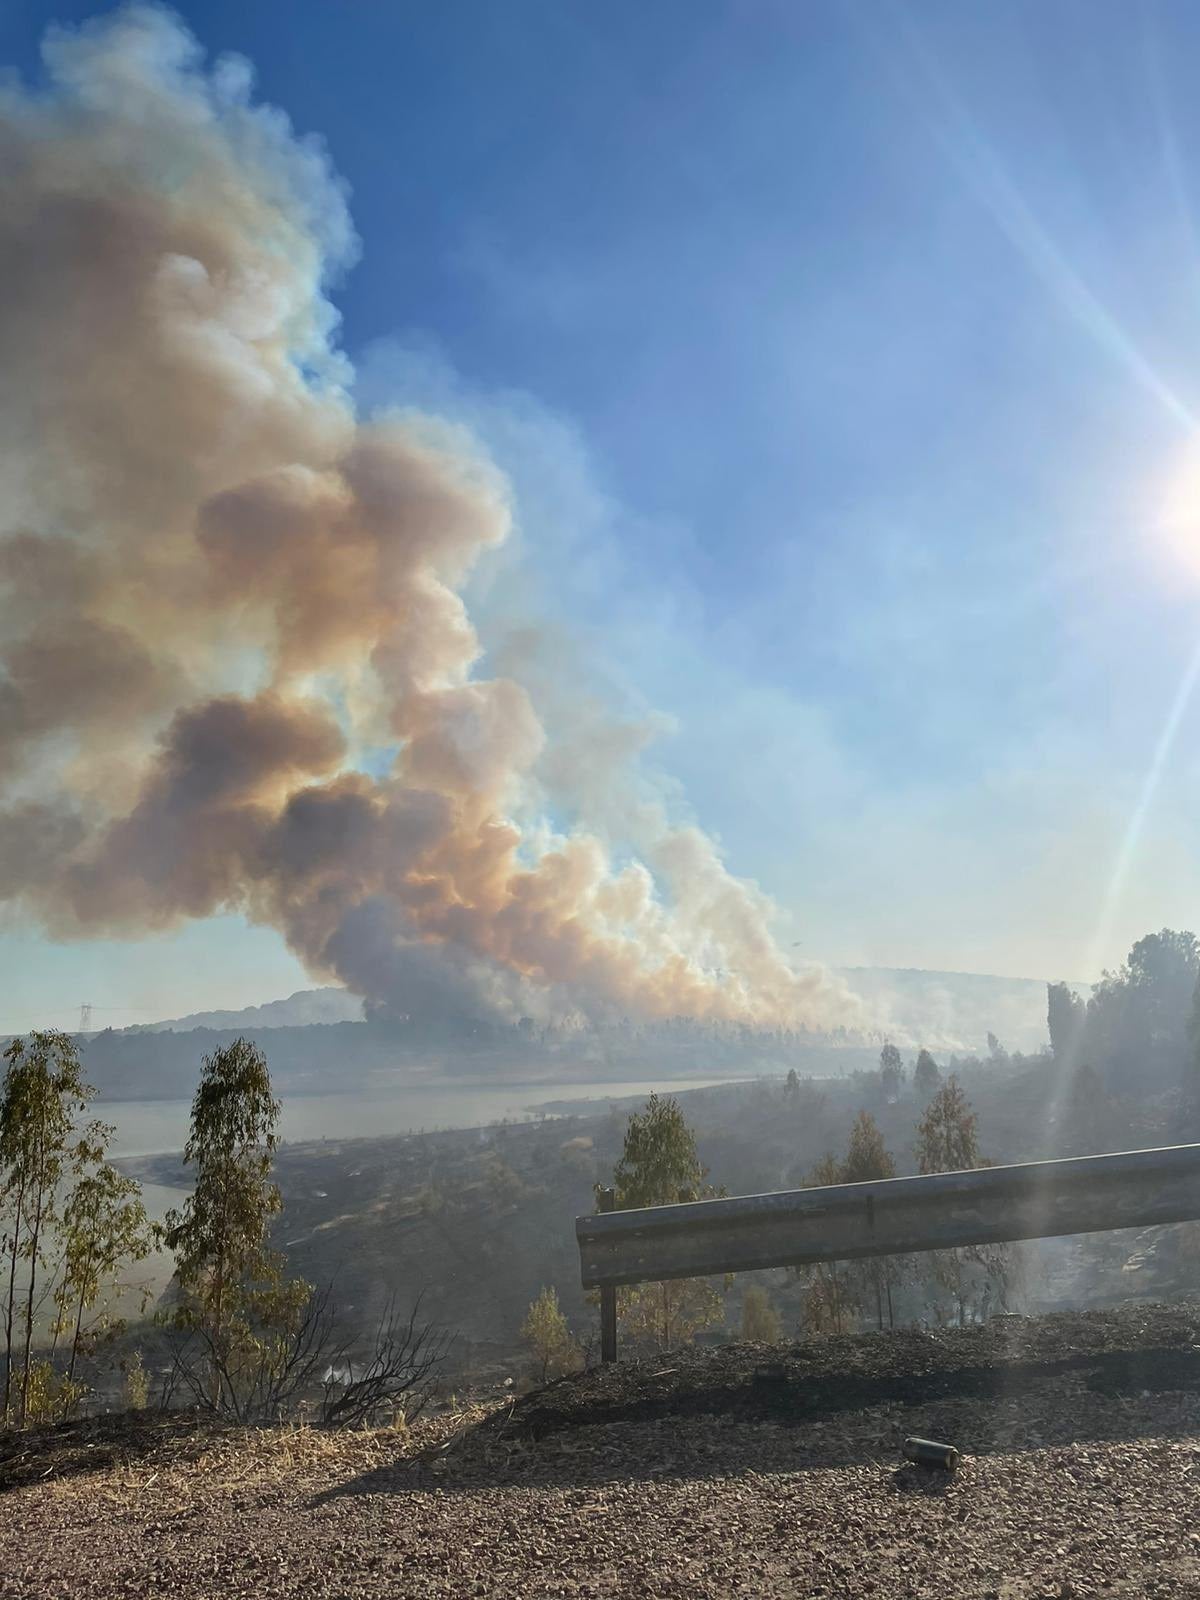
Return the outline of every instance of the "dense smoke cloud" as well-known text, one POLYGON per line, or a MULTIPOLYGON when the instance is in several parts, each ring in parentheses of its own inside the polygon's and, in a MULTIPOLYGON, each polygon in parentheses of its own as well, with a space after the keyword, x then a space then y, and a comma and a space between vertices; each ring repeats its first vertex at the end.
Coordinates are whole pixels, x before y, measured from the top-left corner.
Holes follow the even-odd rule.
POLYGON ((418 416, 355 417, 326 287, 356 251, 343 193, 319 146, 296 138, 279 112, 253 106, 245 67, 225 62, 207 73, 191 38, 167 13, 133 7, 77 32, 53 32, 46 44, 47 88, 0 92, 0 892, 61 938, 142 931, 232 908, 277 928, 315 976, 334 976, 392 1013, 691 1015, 817 1026, 852 1020, 844 991, 821 973, 795 973, 768 932, 770 906, 754 887, 733 879, 702 832, 665 823, 643 861, 615 867, 607 844, 584 827, 557 834, 532 808, 545 783, 543 727, 525 689, 509 678, 476 676, 481 649, 461 592, 474 563, 507 537, 511 515, 504 478, 455 431, 418 416))

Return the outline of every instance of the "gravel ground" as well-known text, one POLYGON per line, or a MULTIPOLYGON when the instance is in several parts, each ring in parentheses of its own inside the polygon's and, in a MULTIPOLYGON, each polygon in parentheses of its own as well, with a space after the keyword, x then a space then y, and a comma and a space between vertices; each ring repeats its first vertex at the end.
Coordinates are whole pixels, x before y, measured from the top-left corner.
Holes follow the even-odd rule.
POLYGON ((843 1340, 842 1360, 819 1385, 812 1370, 834 1352, 809 1346, 693 1355, 673 1371, 662 1362, 566 1383, 501 1411, 433 1421, 411 1431, 333 1438, 307 1431, 211 1435, 182 1420, 125 1431, 110 1423, 59 1431, 0 1450, 0 1482, 9 1485, 0 1526, 0 1593, 15 1600, 123 1596, 509 1596, 989 1596, 1200 1595, 1200 1391, 1171 1380, 1166 1332, 1174 1331, 1176 1357, 1189 1357, 1195 1315, 1138 1311, 1160 1357, 1132 1364, 1113 1361, 1138 1333, 1132 1317, 1032 1323, 991 1350, 992 1392, 976 1392, 988 1329, 922 1345, 920 1338, 843 1340), (901 1464, 899 1442, 911 1431, 949 1438, 965 1452, 962 1470, 950 1481, 901 1464), (854 1384, 892 1368, 899 1397, 859 1407, 854 1384), (822 1397, 788 1413, 796 1372, 806 1366, 822 1397), (930 1397, 913 1399, 901 1380, 957 1373, 930 1397), (706 1362, 719 1400, 709 1415, 693 1405, 706 1362), (639 1394, 653 1400, 643 1414, 593 1422, 597 1409, 634 1405, 639 1394), (1129 1377, 1156 1374, 1165 1383, 1134 1390, 1129 1377), (669 1407, 670 1377, 679 1378, 677 1407, 669 1407))

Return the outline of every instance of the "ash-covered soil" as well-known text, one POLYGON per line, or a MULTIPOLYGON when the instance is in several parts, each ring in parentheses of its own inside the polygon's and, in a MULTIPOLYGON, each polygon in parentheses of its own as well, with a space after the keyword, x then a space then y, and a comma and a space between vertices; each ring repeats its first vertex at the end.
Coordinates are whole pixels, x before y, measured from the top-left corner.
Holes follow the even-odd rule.
POLYGON ((1200 1596, 1200 1384, 1196 1383, 1200 1308, 1138 1307, 1129 1311, 995 1323, 980 1329, 856 1337, 788 1347, 727 1347, 587 1374, 500 1408, 422 1423, 412 1430, 334 1437, 306 1431, 220 1432, 186 1419, 107 1419, 5 1443, 1 1458, 0 1593, 15 1600, 106 1597, 451 1596, 851 1597, 1200 1596), (909 1432, 948 1438, 964 1453, 956 1477, 925 1473, 902 1462, 900 1443, 909 1432))
POLYGON ((1092 1312, 1063 1312, 1036 1318, 997 1316, 984 1325, 924 1330, 910 1327, 881 1334, 842 1335, 771 1347, 737 1344, 703 1350, 688 1348, 647 1361, 620 1362, 556 1384, 521 1399, 506 1418, 497 1417, 492 1426, 533 1438, 583 1424, 717 1414, 741 1419, 796 1423, 889 1402, 927 1406, 945 1398, 997 1398, 1021 1389, 1067 1383, 1101 1394, 1122 1395, 1200 1388, 1200 1304, 1138 1305, 1092 1312))

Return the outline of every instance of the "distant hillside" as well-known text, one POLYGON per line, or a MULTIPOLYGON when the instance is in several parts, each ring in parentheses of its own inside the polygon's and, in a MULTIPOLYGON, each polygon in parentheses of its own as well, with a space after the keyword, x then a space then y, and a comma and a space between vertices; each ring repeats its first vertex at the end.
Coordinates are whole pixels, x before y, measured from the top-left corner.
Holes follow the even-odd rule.
POLYGON ((241 1036, 261 1042, 269 1057, 275 1086, 284 1094, 361 1093, 419 1083, 564 1084, 705 1077, 775 1075, 794 1067, 801 1075, 838 1075, 876 1064, 879 1043, 746 1030, 733 1026, 676 1019, 642 1026, 626 1024, 588 1030, 479 1025, 439 1030, 379 1020, 292 1026, 105 1031, 88 1036, 83 1049, 85 1069, 104 1100, 190 1098, 202 1055, 241 1036))
POLYGON ((363 1020, 362 999, 336 986, 317 989, 297 992, 286 998, 236 1010, 218 1010, 193 1013, 180 1017, 127 1028, 124 1032, 188 1031, 199 1028, 216 1030, 263 1029, 315 1025, 326 1025, 363 1020))
MULTIPOLYGON (((1044 1047, 1046 1040, 1046 985, 1043 979, 1009 978, 985 974, 871 967, 846 967, 837 971, 877 1017, 877 1029, 904 1044, 968 1053, 985 1053, 987 1034, 992 1031, 1008 1049, 1032 1052, 1044 1047)), ((298 991, 286 998, 243 1009, 200 1012, 123 1030, 128 1033, 173 1031, 184 1032, 199 1028, 226 1031, 272 1029, 362 1021, 362 1000, 337 987, 298 991)), ((1084 994, 1088 985, 1074 984, 1084 994)))

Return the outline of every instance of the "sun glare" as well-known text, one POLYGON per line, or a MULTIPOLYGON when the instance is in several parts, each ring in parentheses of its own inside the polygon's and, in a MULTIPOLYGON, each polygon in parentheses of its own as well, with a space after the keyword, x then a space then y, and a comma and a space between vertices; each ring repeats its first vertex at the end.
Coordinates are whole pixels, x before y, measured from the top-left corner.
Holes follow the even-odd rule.
POLYGON ((1175 466, 1169 478, 1156 525, 1164 552, 1169 555, 1176 570, 1181 566, 1200 579, 1200 445, 1193 443, 1175 466))

